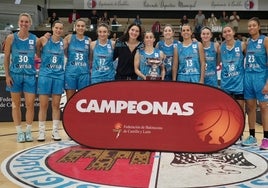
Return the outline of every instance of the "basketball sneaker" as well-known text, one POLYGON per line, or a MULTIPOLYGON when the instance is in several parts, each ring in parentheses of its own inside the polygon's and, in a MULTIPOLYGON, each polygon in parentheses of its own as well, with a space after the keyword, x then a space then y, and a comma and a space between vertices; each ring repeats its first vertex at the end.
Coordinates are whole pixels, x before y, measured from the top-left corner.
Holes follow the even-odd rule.
POLYGON ((37 139, 37 141, 41 142, 45 141, 45 130, 41 129, 40 131, 39 129, 39 135, 37 139))
POLYGON ((57 128, 53 128, 52 135, 52 139, 55 141, 61 141, 61 137, 60 136, 57 128))
POLYGON ((243 141, 242 137, 242 135, 235 143, 235 145, 241 145, 242 143, 242 139, 243 141))
POLYGON ((25 141, 25 134, 22 132, 18 132, 17 135, 17 142, 20 143, 24 143, 25 141))
POLYGON ((30 130, 26 130, 25 134, 25 138, 26 142, 32 142, 33 141, 32 134, 30 130))
POLYGON ((247 137, 247 139, 243 141, 242 141, 241 145, 244 146, 256 146, 257 144, 257 139, 254 137, 250 135, 251 136, 247 137))
POLYGON ((264 138, 263 137, 262 142, 260 146, 260 149, 263 150, 268 150, 268 138, 264 138))

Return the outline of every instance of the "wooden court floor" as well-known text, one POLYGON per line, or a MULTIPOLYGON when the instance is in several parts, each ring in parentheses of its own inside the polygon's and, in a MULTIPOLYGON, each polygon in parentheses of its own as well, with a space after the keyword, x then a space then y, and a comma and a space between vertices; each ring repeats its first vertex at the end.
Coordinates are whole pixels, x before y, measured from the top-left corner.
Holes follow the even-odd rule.
MULTIPOLYGON (((46 131, 46 141, 44 142, 39 142, 36 140, 38 136, 38 122, 34 122, 34 123, 32 127, 34 142, 17 143, 16 140, 16 132, 15 127, 14 127, 12 122, 0 122, 0 149, 1 147, 0 154, 0 162, 2 163, 3 160, 14 153, 21 150, 36 146, 36 145, 49 143, 54 142, 51 138, 52 122, 47 122, 46 131)), ((21 188, 16 185, 3 176, 2 172, 1 171, 0 178, 0 188, 21 188)), ((60 130, 60 134, 62 138, 62 140, 67 140, 69 139, 63 128, 61 126, 60 130)), ((25 131, 25 127, 23 127, 24 129, 25 131)))
MULTIPOLYGON (((32 130, 33 132, 34 141, 32 142, 18 143, 16 141, 16 132, 15 127, 14 127, 12 122, 0 122, 0 149, 1 147, 0 154, 0 162, 2 163, 3 160, 14 153, 21 150, 36 146, 40 144, 45 144, 49 143, 54 142, 51 138, 51 134, 52 122, 47 122, 46 131, 46 141, 44 142, 40 142, 36 141, 36 139, 38 135, 38 122, 34 122, 32 130)), ((9 181, 1 172, 0 177, 0 188, 20 188, 20 187, 9 181)), ((263 127, 257 124, 256 127, 256 135, 259 145, 262 138, 263 133, 262 128, 263 127)), ((60 131, 60 132, 62 139, 63 140, 67 140, 69 139, 63 128, 61 126, 60 131)), ((244 133, 244 137, 248 137, 248 127, 246 122, 246 125, 244 133)))

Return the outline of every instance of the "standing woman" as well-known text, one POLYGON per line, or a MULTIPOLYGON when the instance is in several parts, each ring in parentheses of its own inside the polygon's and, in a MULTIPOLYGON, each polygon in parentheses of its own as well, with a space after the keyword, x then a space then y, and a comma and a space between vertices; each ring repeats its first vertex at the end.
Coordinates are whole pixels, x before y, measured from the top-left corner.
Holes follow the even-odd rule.
POLYGON ((118 64, 116 69, 115 80, 136 80, 137 76, 134 70, 134 57, 136 53, 136 51, 142 47, 143 47, 141 30, 141 26, 134 23, 128 27, 128 28, 125 34, 119 38, 120 39, 116 42, 113 56, 113 60, 119 59, 118 60, 118 64))
POLYGON ((11 93, 12 107, 12 113, 13 121, 16 127, 17 133, 17 142, 29 142, 33 141, 31 130, 32 124, 34 117, 34 105, 36 90, 36 70, 34 64, 34 59, 36 51, 36 47, 37 37, 33 34, 29 32, 30 28, 32 24, 32 20, 31 16, 27 13, 20 13, 18 22, 19 30, 13 34, 9 34, 6 39, 5 48, 5 53, 4 62, 7 90, 11 93), (21 114, 21 93, 23 93, 25 98, 26 114, 26 133, 23 132, 21 126, 22 121, 21 114), (9 58, 12 57, 12 60, 9 58))
MULTIPOLYGON (((220 55, 222 64, 221 77, 221 84, 220 88, 234 98, 239 104, 242 110, 245 111, 244 92, 244 55, 246 47, 246 43, 234 39, 235 33, 235 32, 232 26, 228 25, 226 25, 223 29, 222 34, 225 41, 221 43, 220 50, 220 55)), ((241 144, 242 140, 242 134, 240 138, 236 143, 237 144, 241 144)))
POLYGON ((204 49, 206 63, 205 66, 205 71, 204 84, 216 87, 218 87, 217 71, 217 67, 220 63, 220 59, 219 50, 220 52, 219 43, 217 42, 213 42, 211 41, 212 35, 211 29, 210 28, 205 26, 206 27, 201 28, 201 36, 202 42, 204 49))
POLYGON ((114 80, 115 72, 115 68, 113 58, 113 53, 115 41, 108 39, 110 33, 108 24, 102 23, 97 26, 97 33, 98 37, 96 41, 91 42, 90 47, 92 53, 90 55, 90 61, 92 65, 91 79, 91 83, 93 84, 106 81, 110 81, 114 80))
POLYGON ((247 45, 246 57, 245 76, 245 96, 248 116, 249 130, 250 136, 241 143, 245 146, 257 145, 257 141, 255 135, 256 109, 256 105, 258 100, 261 113, 263 130, 263 138, 259 149, 268 149, 268 67, 267 63, 268 61, 267 57, 268 53, 268 38, 265 36, 260 34, 260 22, 258 18, 254 17, 248 21, 248 31, 250 35, 247 45))
POLYGON ((221 79, 221 89, 223 90, 232 96, 239 104, 244 111, 244 87, 243 83, 244 79, 244 53, 246 48, 246 44, 239 40, 234 40, 235 32, 233 29, 231 25, 226 25, 223 29, 223 36, 225 40, 221 45, 220 50, 220 54, 222 64, 221 79))
POLYGON ((81 89, 89 85, 90 85, 90 69, 89 65, 90 51, 90 45, 91 39, 87 36, 84 35, 84 34, 86 30, 86 22, 82 19, 78 19, 75 23, 75 28, 76 34, 71 34, 67 35, 64 39, 65 54, 67 57, 67 61, 65 69, 65 87, 67 99, 68 101, 70 98, 76 91, 81 89))
POLYGON ((177 46, 180 42, 176 40, 174 40, 174 31, 173 27, 169 24, 166 24, 163 29, 163 33, 164 39, 159 41, 156 45, 156 48, 160 49, 165 54, 165 58, 163 62, 165 66, 165 72, 166 70, 165 76, 165 80, 167 80, 171 81, 172 79, 172 70, 173 62, 174 46, 178 47, 177 46))
POLYGON ((182 44, 174 48, 174 59, 172 71, 172 80, 175 81, 181 81, 197 83, 204 83, 205 67, 205 62, 204 51, 202 43, 195 41, 192 40, 192 35, 193 33, 190 25, 187 24, 182 26, 182 29, 181 34, 183 38, 182 44))
POLYGON ((163 63, 162 62, 164 58, 164 53, 158 49, 154 48, 155 37, 152 31, 149 31, 145 33, 144 38, 144 48, 137 51, 134 61, 134 68, 135 72, 138 76, 138 80, 146 80, 147 76, 151 75, 150 74, 151 69, 151 65, 147 62, 150 61, 156 61, 160 62, 160 63, 156 70, 158 75, 161 76, 161 80, 164 80, 165 74, 165 68, 163 63))
POLYGON ((64 45, 62 37, 63 31, 63 23, 57 20, 52 24, 52 30, 53 34, 50 38, 42 37, 40 39, 37 43, 37 53, 38 57, 41 57, 41 64, 39 72, 37 88, 37 94, 39 94, 39 99, 40 103, 39 110, 39 132, 38 141, 45 141, 45 123, 47 116, 47 112, 49 101, 50 94, 52 98, 52 118, 53 122, 52 137, 55 141, 60 141, 61 138, 58 132, 58 128, 60 123, 60 104, 61 96, 64 91, 64 45))

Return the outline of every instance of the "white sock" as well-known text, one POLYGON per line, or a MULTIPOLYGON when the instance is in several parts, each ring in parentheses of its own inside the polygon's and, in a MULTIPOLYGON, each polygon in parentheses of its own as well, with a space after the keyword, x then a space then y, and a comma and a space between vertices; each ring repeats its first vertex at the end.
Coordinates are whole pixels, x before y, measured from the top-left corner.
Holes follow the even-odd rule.
POLYGON ((17 125, 19 126, 16 126, 16 130, 18 134, 19 133, 22 132, 21 125, 17 125))
POLYGON ((41 129, 45 130, 45 121, 39 121, 39 131, 41 129))
POLYGON ((32 125, 26 124, 26 129, 27 131, 31 131, 32 125))
POLYGON ((53 129, 58 129, 59 128, 60 120, 53 120, 53 129))

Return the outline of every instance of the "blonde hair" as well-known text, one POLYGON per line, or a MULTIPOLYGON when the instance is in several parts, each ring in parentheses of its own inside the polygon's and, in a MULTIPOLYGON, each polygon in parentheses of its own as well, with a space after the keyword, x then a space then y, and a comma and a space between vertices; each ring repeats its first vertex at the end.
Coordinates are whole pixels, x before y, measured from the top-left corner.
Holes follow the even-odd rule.
POLYGON ((163 29, 164 31, 167 27, 171 28, 172 31, 175 32, 174 27, 170 24, 166 24, 163 29))
POLYGON ((104 23, 99 23, 97 27, 96 32, 98 33, 100 27, 103 27, 107 29, 108 31, 109 36, 110 34, 110 29, 108 24, 104 23))
POLYGON ((77 25, 78 22, 81 21, 85 23, 86 26, 86 21, 84 19, 80 18, 75 21, 75 25, 77 25))
POLYGON ((98 31, 98 28, 103 27, 107 28, 108 32, 109 30, 110 32, 109 25, 105 23, 100 23, 99 25, 98 23, 97 29, 98 31))
POLYGON ((31 26, 32 24, 32 18, 30 14, 28 13, 22 13, 19 15, 19 19, 24 16, 28 18, 30 22, 31 26))

